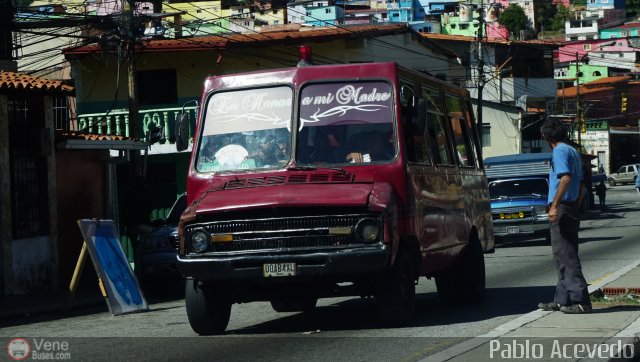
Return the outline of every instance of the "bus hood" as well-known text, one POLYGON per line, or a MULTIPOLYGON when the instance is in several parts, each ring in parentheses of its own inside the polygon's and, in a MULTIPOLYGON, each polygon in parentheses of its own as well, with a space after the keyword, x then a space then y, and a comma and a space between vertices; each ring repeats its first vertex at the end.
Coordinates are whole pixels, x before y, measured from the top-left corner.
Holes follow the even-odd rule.
POLYGON ((337 184, 319 184, 279 185, 208 192, 200 197, 196 197, 196 214, 202 214, 212 212, 229 211, 247 209, 278 207, 368 207, 369 197, 374 187, 374 183, 339 183, 337 184))

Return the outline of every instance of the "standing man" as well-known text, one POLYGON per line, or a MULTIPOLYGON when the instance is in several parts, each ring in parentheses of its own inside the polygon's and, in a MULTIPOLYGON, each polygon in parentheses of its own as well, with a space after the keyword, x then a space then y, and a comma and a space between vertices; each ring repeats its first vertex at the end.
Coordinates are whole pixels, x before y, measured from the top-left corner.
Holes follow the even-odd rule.
POLYGON ((635 187, 638 194, 639 196, 640 194, 640 174, 639 172, 637 176, 636 174, 635 183, 635 187))
POLYGON ((582 201, 583 189, 582 179, 583 179, 580 154, 574 148, 567 144, 568 138, 567 128, 558 120, 550 119, 544 123, 540 130, 543 137, 552 148, 552 165, 549 177, 549 191, 548 195, 550 230, 551 242, 554 262, 558 273, 558 279, 554 298, 552 302, 539 304, 538 308, 549 311, 560 311, 573 314, 582 313, 588 313, 592 311, 587 284, 582 272, 578 251, 579 238, 578 234, 580 222, 579 215, 579 206, 582 201))

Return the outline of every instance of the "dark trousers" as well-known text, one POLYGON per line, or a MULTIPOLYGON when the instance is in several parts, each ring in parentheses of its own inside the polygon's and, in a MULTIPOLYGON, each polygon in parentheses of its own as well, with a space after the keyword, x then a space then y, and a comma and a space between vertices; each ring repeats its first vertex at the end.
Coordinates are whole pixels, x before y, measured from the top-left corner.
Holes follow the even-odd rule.
POLYGON ((550 231, 551 241, 554 261, 558 275, 558 279, 554 299, 555 302, 561 305, 567 305, 576 304, 591 305, 588 291, 588 287, 582 272, 580 260, 578 254, 578 247, 579 241, 578 232, 580 224, 579 211, 577 206, 562 204, 558 204, 558 222, 551 224, 550 231))

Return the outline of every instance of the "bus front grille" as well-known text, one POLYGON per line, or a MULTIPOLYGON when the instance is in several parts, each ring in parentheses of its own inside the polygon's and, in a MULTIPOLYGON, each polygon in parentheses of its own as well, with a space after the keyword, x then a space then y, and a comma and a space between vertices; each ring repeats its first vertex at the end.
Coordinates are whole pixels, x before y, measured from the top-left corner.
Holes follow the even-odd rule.
POLYGON ((373 214, 353 214, 349 215, 301 216, 295 217, 252 219, 228 220, 198 224, 189 226, 186 231, 187 241, 192 233, 199 229, 205 231, 211 237, 207 252, 220 253, 227 253, 253 251, 257 252, 266 251, 284 251, 365 246, 380 242, 382 238, 382 216, 373 214), (373 219, 377 221, 380 231, 376 240, 369 242, 365 242, 356 236, 356 226, 362 219, 373 219), (230 236, 231 240, 227 239, 223 242, 214 242, 221 236, 230 236))

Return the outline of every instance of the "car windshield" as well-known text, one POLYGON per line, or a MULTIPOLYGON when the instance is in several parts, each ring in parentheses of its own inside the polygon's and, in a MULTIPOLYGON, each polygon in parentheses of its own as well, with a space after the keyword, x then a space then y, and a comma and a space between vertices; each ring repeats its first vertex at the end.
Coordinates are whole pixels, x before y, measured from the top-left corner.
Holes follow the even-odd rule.
POLYGON ((285 86, 278 86, 216 93, 208 99, 202 131, 202 137, 197 154, 196 169, 201 172, 218 171, 231 171, 281 167, 289 161, 291 145, 290 129, 293 100, 292 88, 285 86))
POLYGON ((548 183, 546 179, 539 178, 541 179, 526 179, 514 180, 494 181, 489 183, 489 190, 491 199, 496 199, 514 197, 534 196, 539 197, 546 197, 548 190, 548 183))
POLYGON ((387 162, 395 158, 396 153, 393 120, 393 95, 390 85, 385 82, 338 82, 334 83, 317 83, 308 85, 301 90, 300 99, 300 115, 296 153, 297 164, 307 165, 346 164, 353 163, 362 164, 372 162, 387 162))
POLYGON ((186 194, 181 194, 175 202, 170 211, 166 219, 166 224, 177 224, 180 218, 186 207, 186 194))

